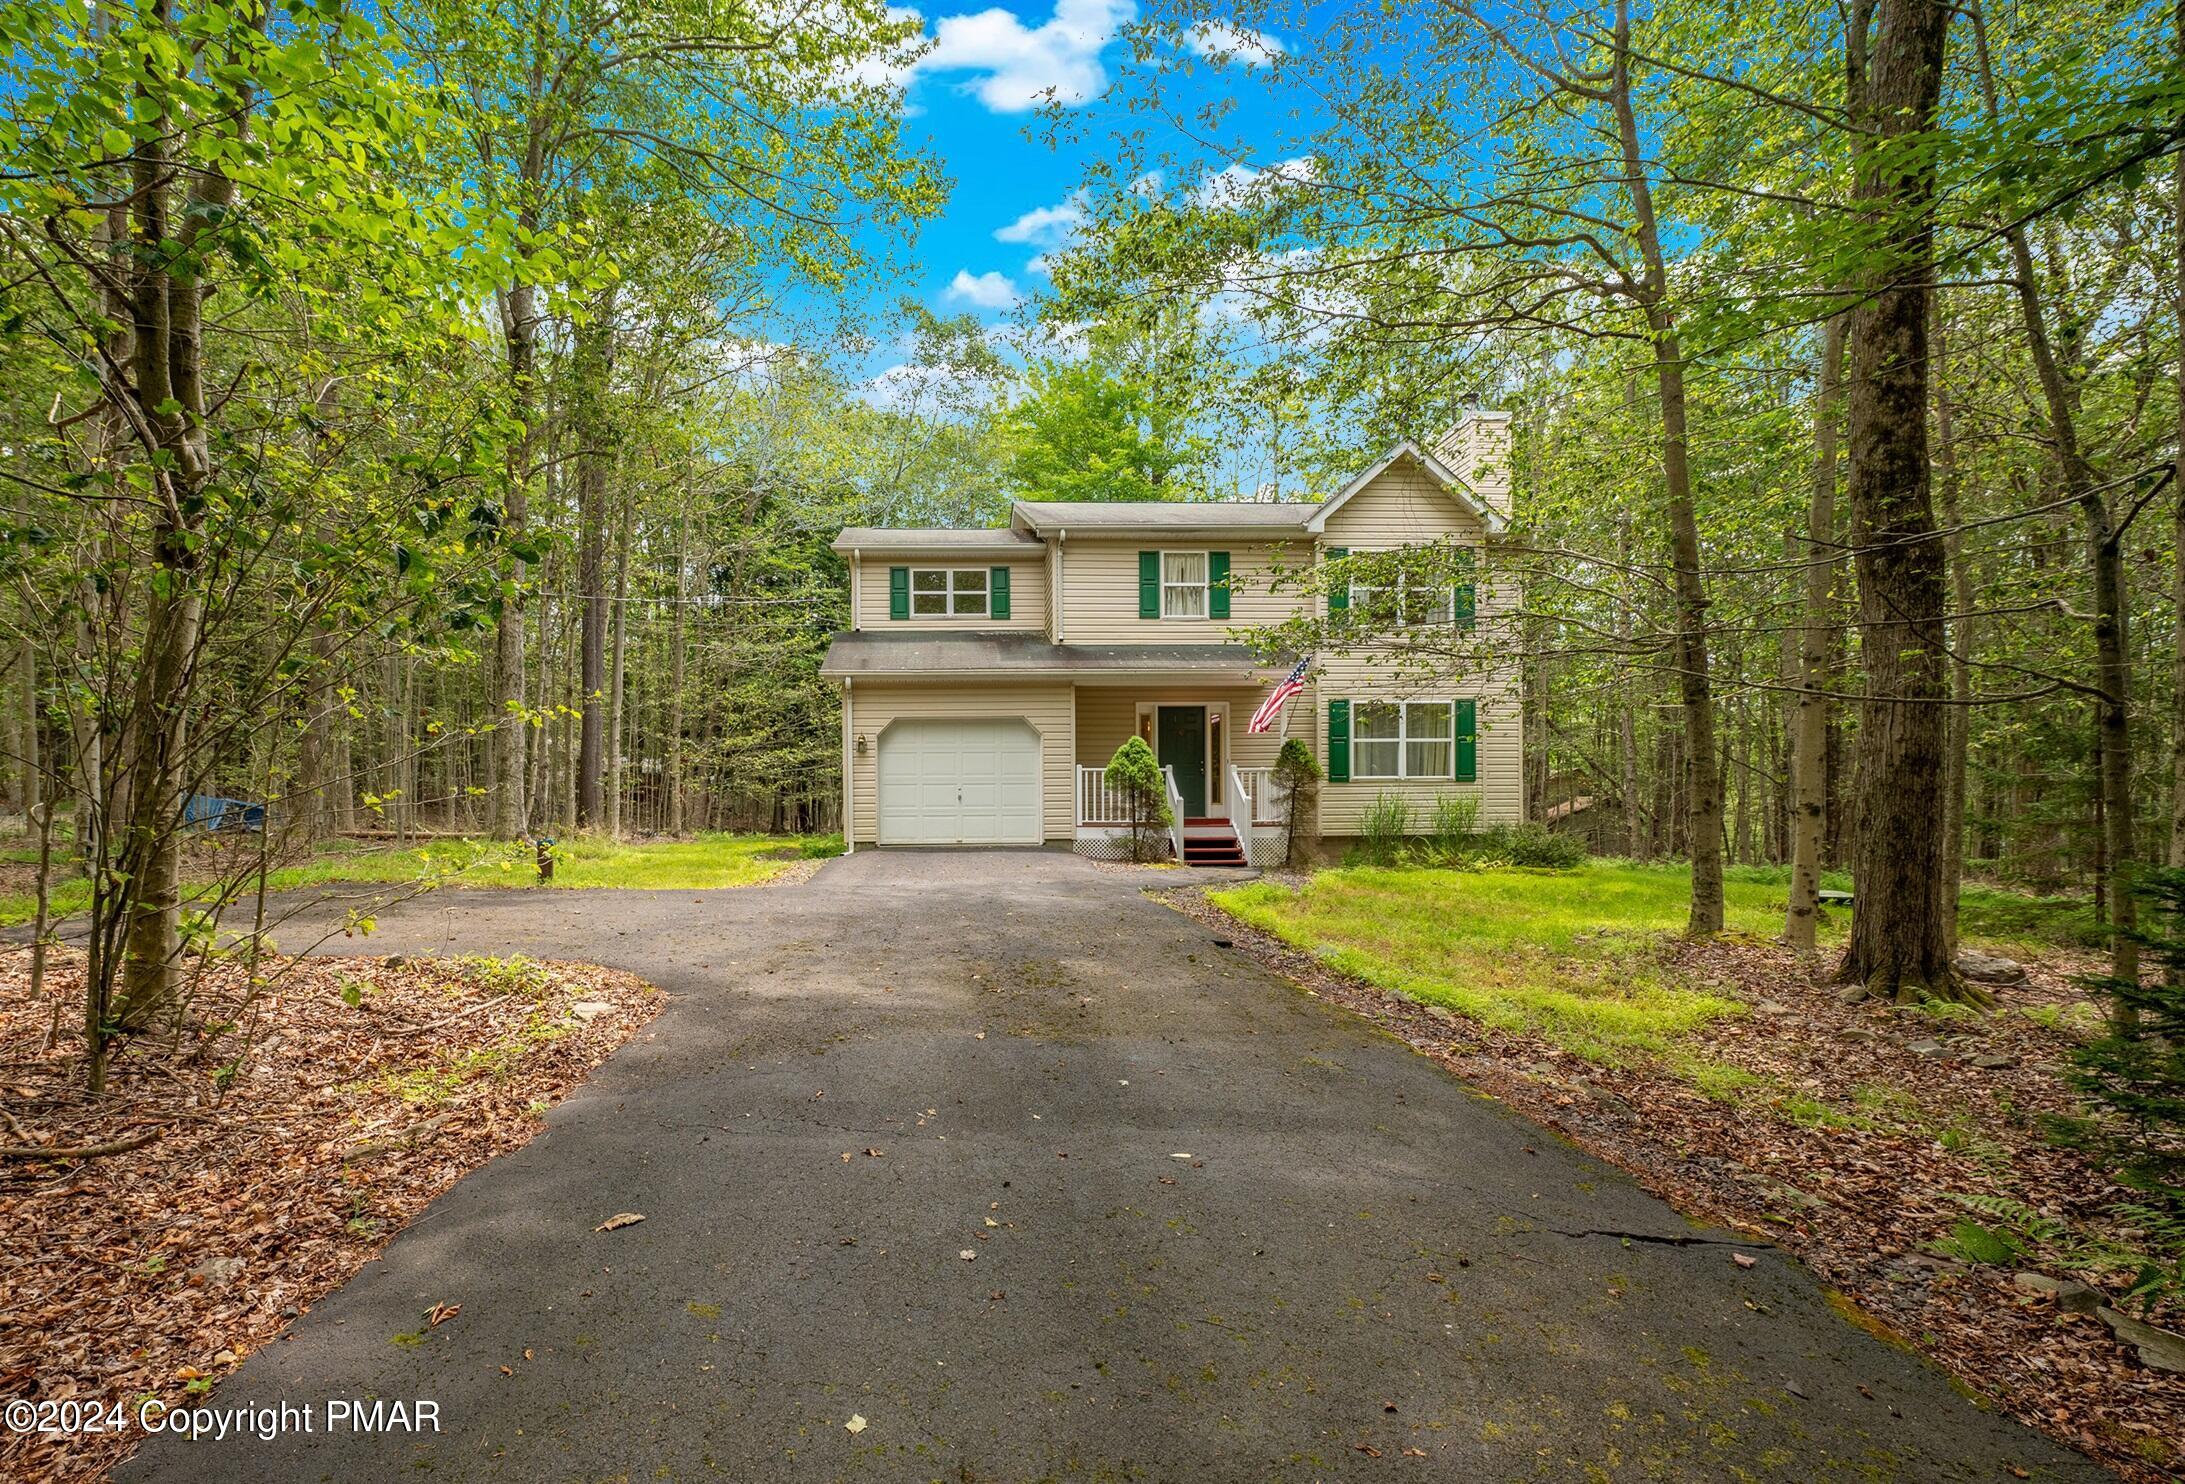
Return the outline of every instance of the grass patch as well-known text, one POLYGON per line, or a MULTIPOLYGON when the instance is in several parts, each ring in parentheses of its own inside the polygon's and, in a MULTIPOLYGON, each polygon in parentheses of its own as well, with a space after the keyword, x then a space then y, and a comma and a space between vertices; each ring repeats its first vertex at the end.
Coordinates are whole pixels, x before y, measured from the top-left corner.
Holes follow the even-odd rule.
POLYGON ((2091 897, 2038 896, 1993 886, 1965 883, 1960 890, 1959 922, 1962 936, 1981 939, 1998 950, 2023 958, 2043 948, 2099 949, 2107 945, 2107 931, 2095 917, 2091 897))
MULTIPOLYGON (((1210 899, 1241 920, 1319 956, 1338 970, 1425 1003, 1446 1007, 1491 1027, 1534 1033, 1577 1055, 1605 1065, 1669 1055, 1681 1037, 1719 1017, 1743 1012, 1741 1001, 1679 985, 1663 967, 1654 948, 1661 934, 1684 925, 1686 876, 1680 868, 1597 862, 1571 871, 1350 869, 1322 872, 1298 892, 1264 881, 1210 894, 1210 899)), ((1729 888, 1731 927, 1758 932, 1781 913, 1773 886, 1734 881, 1729 888)), ((1728 1078, 1715 1091, 1731 1095, 1728 1078)))
MULTIPOLYGON (((769 879, 801 860, 840 854, 841 837, 704 833, 690 840, 635 844, 581 836, 556 841, 555 888, 711 889, 752 885, 769 879)), ((443 839, 412 846, 357 849, 348 842, 329 842, 311 859, 269 871, 267 889, 276 892, 332 883, 412 883, 429 880, 464 887, 536 886, 535 853, 532 846, 475 839, 443 839)), ((55 872, 50 909, 56 919, 87 911, 90 905, 89 881, 55 872)), ((36 899, 30 893, 0 895, 0 927, 32 921, 36 899)), ((193 883, 199 895, 210 889, 208 882, 193 883)))

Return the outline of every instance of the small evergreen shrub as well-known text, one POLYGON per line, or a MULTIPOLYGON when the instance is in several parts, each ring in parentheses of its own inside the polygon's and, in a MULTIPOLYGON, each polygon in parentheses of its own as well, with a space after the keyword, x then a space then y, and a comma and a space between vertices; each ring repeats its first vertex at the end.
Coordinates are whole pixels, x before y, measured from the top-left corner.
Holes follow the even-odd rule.
POLYGON ((1297 737, 1284 740, 1270 771, 1271 786, 1275 789, 1281 802, 1284 837, 1284 866, 1293 866, 1298 863, 1301 847, 1309 845, 1316 832, 1316 809, 1322 772, 1306 743, 1297 737))
POLYGON ((1512 866, 1554 869, 1571 869, 1583 864, 1588 857, 1584 844, 1577 836, 1556 831, 1538 821, 1528 821, 1500 830, 1500 851, 1512 866))
POLYGON ((1131 859, 1142 864, 1164 858, 1170 847, 1165 833, 1172 819, 1167 802, 1165 782, 1153 750, 1141 737, 1133 736, 1121 745, 1104 768, 1105 782, 1124 796, 1131 826, 1131 859))
POLYGON ((2134 935, 2163 973, 2156 982, 2135 984, 2106 977, 2089 977, 2080 983, 2110 997, 2126 1014, 2112 1014, 2104 1033, 2074 1052, 2075 1080, 2090 1104, 2120 1117, 2132 1131, 2117 1152, 2126 1179, 2185 1211, 2185 869, 2146 868, 2133 888, 2143 903, 2143 924, 2134 935))

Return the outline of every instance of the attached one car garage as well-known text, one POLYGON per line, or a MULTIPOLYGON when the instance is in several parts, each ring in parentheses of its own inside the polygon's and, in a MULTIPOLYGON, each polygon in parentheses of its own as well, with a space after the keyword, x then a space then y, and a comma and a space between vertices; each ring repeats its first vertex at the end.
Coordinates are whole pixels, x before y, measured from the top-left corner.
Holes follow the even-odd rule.
POLYGON ((1028 720, 1017 718, 896 719, 879 737, 877 766, 878 842, 883 845, 1038 844, 1043 840, 1041 738, 1028 720))

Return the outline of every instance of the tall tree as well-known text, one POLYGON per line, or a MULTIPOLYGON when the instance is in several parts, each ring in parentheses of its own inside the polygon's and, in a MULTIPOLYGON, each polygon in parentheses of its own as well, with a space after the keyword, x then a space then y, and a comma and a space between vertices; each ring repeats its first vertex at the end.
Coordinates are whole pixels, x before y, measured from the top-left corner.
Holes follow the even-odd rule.
POLYGON ((1849 316, 1850 368, 1847 403, 1848 496, 1854 532, 1864 690, 1860 707, 1858 825, 1854 873, 1858 904, 1839 974, 1879 999, 1967 993, 1952 964, 1941 826, 1947 687, 1943 548, 1933 514, 1928 441, 1930 325, 1936 176, 1933 133, 1940 97, 1951 8, 1941 0, 1879 0, 1859 126, 1867 131, 1852 199, 1873 226, 1864 279, 1849 316))

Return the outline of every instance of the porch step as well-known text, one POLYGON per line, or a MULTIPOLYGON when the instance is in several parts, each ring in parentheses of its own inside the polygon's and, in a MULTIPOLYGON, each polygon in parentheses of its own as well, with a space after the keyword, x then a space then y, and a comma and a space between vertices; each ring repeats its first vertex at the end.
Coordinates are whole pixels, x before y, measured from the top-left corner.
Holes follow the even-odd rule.
POLYGON ((1187 836, 1184 842, 1184 865, 1194 867, 1244 868, 1249 863, 1235 835, 1231 833, 1218 837, 1197 837, 1187 836))

